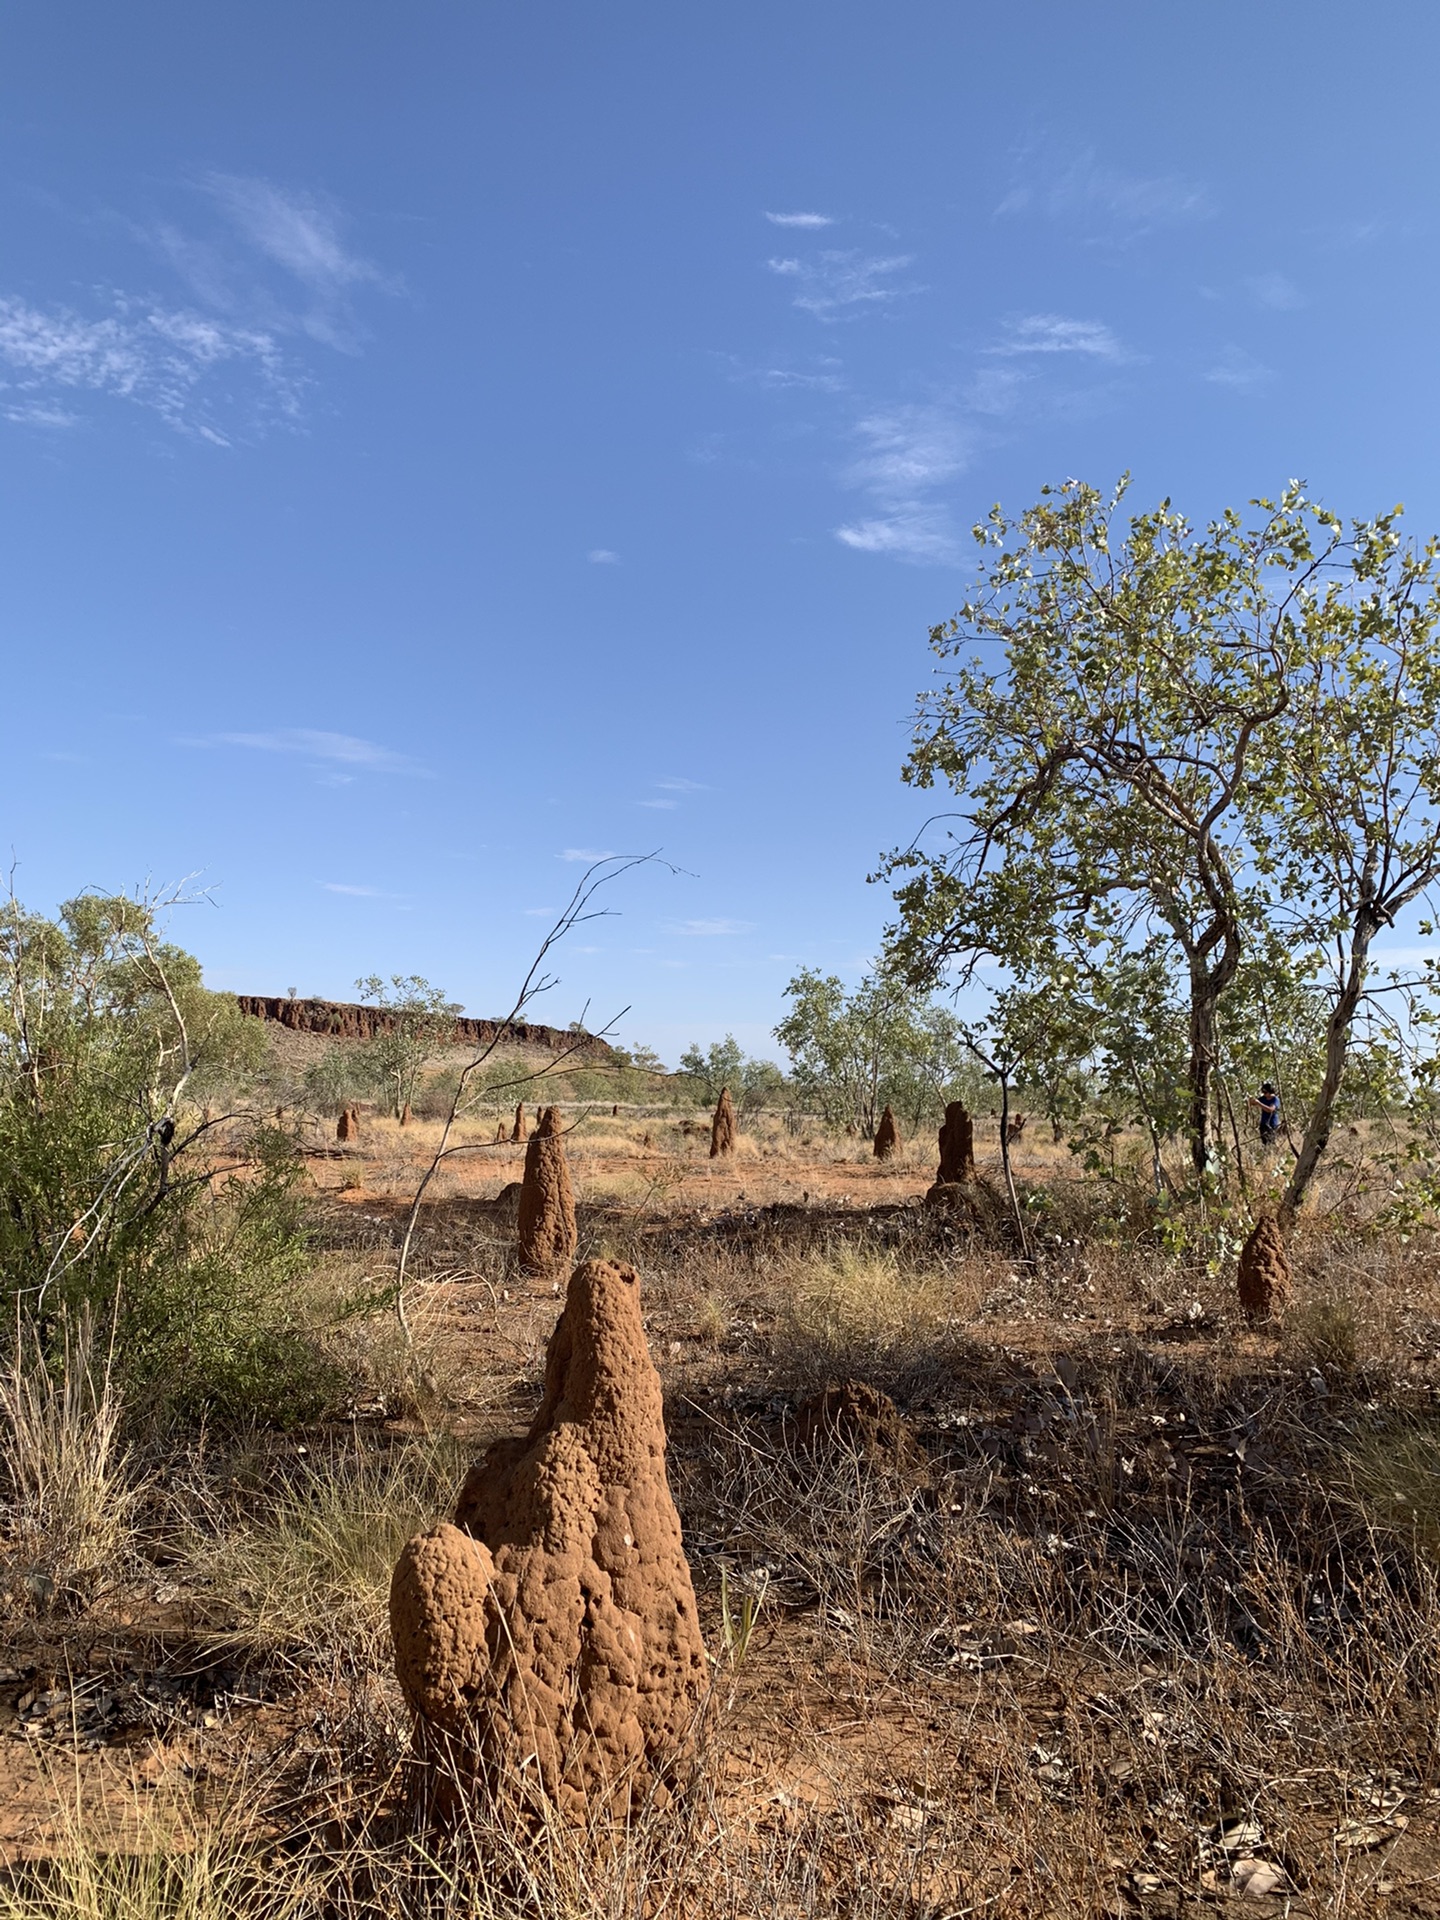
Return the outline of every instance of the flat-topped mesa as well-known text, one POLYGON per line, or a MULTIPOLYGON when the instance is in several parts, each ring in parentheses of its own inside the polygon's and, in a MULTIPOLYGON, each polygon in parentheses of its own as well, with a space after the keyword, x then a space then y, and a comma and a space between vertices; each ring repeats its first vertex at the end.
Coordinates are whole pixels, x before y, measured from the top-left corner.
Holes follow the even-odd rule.
MULTIPOLYGON (((397 1016, 385 1008, 324 1000, 237 994, 236 1001, 240 1013, 279 1025, 293 1031, 324 1035, 340 1039, 367 1040, 393 1029, 397 1016)), ((611 1057, 609 1043, 576 1029, 563 1030, 536 1023, 518 1023, 459 1016, 453 1023, 452 1040, 456 1045, 483 1046, 502 1038, 519 1046, 540 1047, 557 1053, 573 1049, 592 1060, 611 1057)))
POLYGON ((710 1155, 711 1159, 734 1154, 737 1131, 735 1114, 728 1087, 722 1087, 712 1121, 710 1155))
POLYGON ((518 1217, 518 1253, 521 1272, 547 1276, 569 1267, 575 1255, 577 1235, 574 1201, 557 1110, 552 1106, 543 1110, 527 1146, 518 1217))
POLYGON ((464 1482, 453 1520, 409 1541, 393 1573, 390 1614, 399 1681, 415 1718, 430 1807, 440 1819, 455 1819, 472 1793, 519 1800, 538 1791, 567 1818, 582 1823, 597 1806, 621 1813, 642 1798, 665 1800, 674 1769, 691 1745, 707 1683, 706 1657, 678 1517, 667 1482, 661 1386, 643 1335, 638 1275, 629 1266, 594 1260, 575 1270, 547 1355, 543 1403, 526 1437, 495 1442, 464 1482))

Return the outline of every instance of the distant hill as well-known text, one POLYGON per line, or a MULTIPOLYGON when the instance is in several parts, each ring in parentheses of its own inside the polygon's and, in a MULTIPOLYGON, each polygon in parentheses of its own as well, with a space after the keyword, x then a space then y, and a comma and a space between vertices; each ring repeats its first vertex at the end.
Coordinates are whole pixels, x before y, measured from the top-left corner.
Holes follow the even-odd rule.
MULTIPOLYGON (((383 1008, 324 1000, 237 994, 236 998, 241 1013, 298 1032, 340 1039, 365 1040, 394 1027, 394 1016, 383 1008)), ((538 1023, 516 1022, 506 1027, 504 1021, 459 1017, 454 1028, 456 1045, 486 1046, 504 1032, 507 1043, 559 1052, 577 1047, 592 1060, 607 1060, 612 1056, 609 1044, 580 1030, 558 1029, 538 1023)))

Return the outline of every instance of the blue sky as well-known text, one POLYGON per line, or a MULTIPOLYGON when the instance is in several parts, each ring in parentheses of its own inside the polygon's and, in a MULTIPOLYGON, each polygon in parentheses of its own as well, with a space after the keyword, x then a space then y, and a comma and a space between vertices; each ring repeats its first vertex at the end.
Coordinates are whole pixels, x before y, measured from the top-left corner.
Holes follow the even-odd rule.
POLYGON ((562 981, 537 1018, 633 1010, 621 1030, 666 1054, 730 1030, 761 1051, 797 964, 858 975, 889 907, 864 875, 924 814, 898 780, 914 698, 932 670, 925 635, 965 597, 973 520, 1071 474, 1105 484, 1132 468, 1138 504, 1167 493, 1198 518, 1300 475, 1342 512, 1406 504, 1415 531, 1439 528, 1437 264, 1439 10, 1428 4, 1057 4, 537 4, 30 5, 9 8, 0 74, 0 614, 7 658, 0 823, 27 904, 197 875, 217 904, 184 909, 173 925, 219 987, 351 997, 357 974, 420 971, 480 1014, 500 1009, 589 853, 660 848, 679 869, 634 874, 561 957, 562 981))

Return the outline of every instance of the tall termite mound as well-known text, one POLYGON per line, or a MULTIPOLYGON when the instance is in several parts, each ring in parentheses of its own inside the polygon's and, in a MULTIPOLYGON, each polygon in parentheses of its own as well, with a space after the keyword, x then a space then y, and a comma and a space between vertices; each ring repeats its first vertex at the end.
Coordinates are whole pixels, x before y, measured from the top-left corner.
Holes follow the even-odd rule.
POLYGON ((513 1143, 517 1143, 525 1141, 527 1137, 527 1126, 523 1101, 517 1104, 510 1138, 513 1143))
POLYGON ((410 1102, 405 1101, 399 1117, 399 1124, 403 1127, 407 1127, 413 1124, 413 1114, 410 1102))
POLYGON ((576 1270, 548 1349, 543 1403, 526 1437, 497 1441, 466 1478, 452 1523, 416 1537, 404 1548, 392 1578, 390 1614, 398 1677, 416 1722, 432 1807, 442 1819, 461 1812, 466 1794, 541 1791, 566 1817, 582 1822, 593 1806, 666 1797, 669 1774, 690 1743, 708 1676, 693 1587, 665 1469, 661 1385, 643 1337, 638 1276, 629 1266, 594 1260, 576 1270))
POLYGON ((941 1205, 965 1199, 956 1190, 976 1180, 973 1138, 973 1121, 962 1102, 948 1103, 938 1137, 940 1161, 935 1181, 925 1196, 927 1205, 941 1205))
POLYGON ((336 1126, 336 1138, 338 1142, 348 1142, 352 1136, 352 1130, 351 1109, 347 1107, 340 1112, 336 1126))
POLYGON ((892 1158, 900 1148, 901 1138, 891 1107, 887 1104, 883 1111, 874 1137, 873 1150, 876 1160, 886 1160, 892 1158))
POLYGON ((1253 1324, 1277 1318, 1289 1300, 1291 1289, 1291 1271, 1283 1230, 1275 1214, 1261 1214, 1241 1250, 1237 1279, 1237 1291, 1240 1305, 1247 1319, 1253 1324))
POLYGON ((519 1265, 523 1272, 546 1275, 570 1264, 574 1257, 577 1237, 573 1195, 556 1108, 544 1108, 527 1146, 518 1220, 519 1265))
POLYGON ((736 1137, 736 1123, 735 1114, 728 1087, 722 1087, 712 1121, 710 1151, 711 1159, 734 1153, 736 1137))

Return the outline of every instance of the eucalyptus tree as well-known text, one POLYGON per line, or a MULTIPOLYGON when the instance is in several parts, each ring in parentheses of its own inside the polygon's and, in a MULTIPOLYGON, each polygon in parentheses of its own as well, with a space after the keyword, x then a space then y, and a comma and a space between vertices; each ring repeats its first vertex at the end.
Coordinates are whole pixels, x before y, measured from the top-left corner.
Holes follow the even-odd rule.
POLYGON ((873 1134, 884 1105, 890 1104, 913 1125, 945 1104, 947 1093, 966 1072, 966 1047, 955 1015, 890 972, 881 971, 848 992, 839 977, 803 968, 785 987, 791 1009, 773 1031, 792 1059, 794 1087, 830 1120, 854 1125, 862 1133, 873 1134))
POLYGON ((1299 978, 1313 974, 1321 946, 1338 941, 1341 959, 1324 1038, 1326 1063, 1285 1204, 1298 1206, 1325 1144, 1374 935, 1440 871, 1435 825, 1435 724, 1440 715, 1434 547, 1402 549, 1393 514, 1347 527, 1296 485, 1197 530, 1169 504, 1122 520, 1125 481, 1109 497, 1072 480, 1011 522, 996 508, 976 533, 981 555, 977 592, 930 640, 948 669, 921 702, 905 779, 920 788, 947 784, 963 803, 938 849, 914 846, 887 859, 901 914, 890 948, 909 978, 967 981, 988 955, 1030 988, 1045 988, 1078 959, 1166 942, 1185 988, 1187 1041, 1185 1128, 1196 1175, 1205 1176, 1215 1148, 1210 1108, 1222 1010, 1250 953, 1299 978), (1000 663, 960 656, 974 646, 1001 648, 1000 663))
POLYGON ((362 1002, 376 1006, 386 1017, 385 1022, 362 1049, 363 1063, 377 1084, 385 1088, 395 1118, 399 1119, 414 1101, 422 1072, 434 1053, 454 1042, 457 1021, 464 1008, 447 1000, 443 991, 420 976, 393 975, 388 982, 374 974, 355 982, 362 1002))
POLYGON ((1406 544, 1399 533, 1399 510, 1350 528, 1346 569, 1305 594, 1300 646, 1290 669, 1288 704, 1268 728, 1263 752, 1272 787, 1258 782, 1251 795, 1252 833, 1273 911, 1296 947, 1325 964, 1330 1005, 1324 1025, 1321 1078, 1280 1208, 1287 1215, 1300 1207, 1329 1139, 1357 1017, 1369 990, 1375 942, 1440 876, 1440 540, 1406 544))

